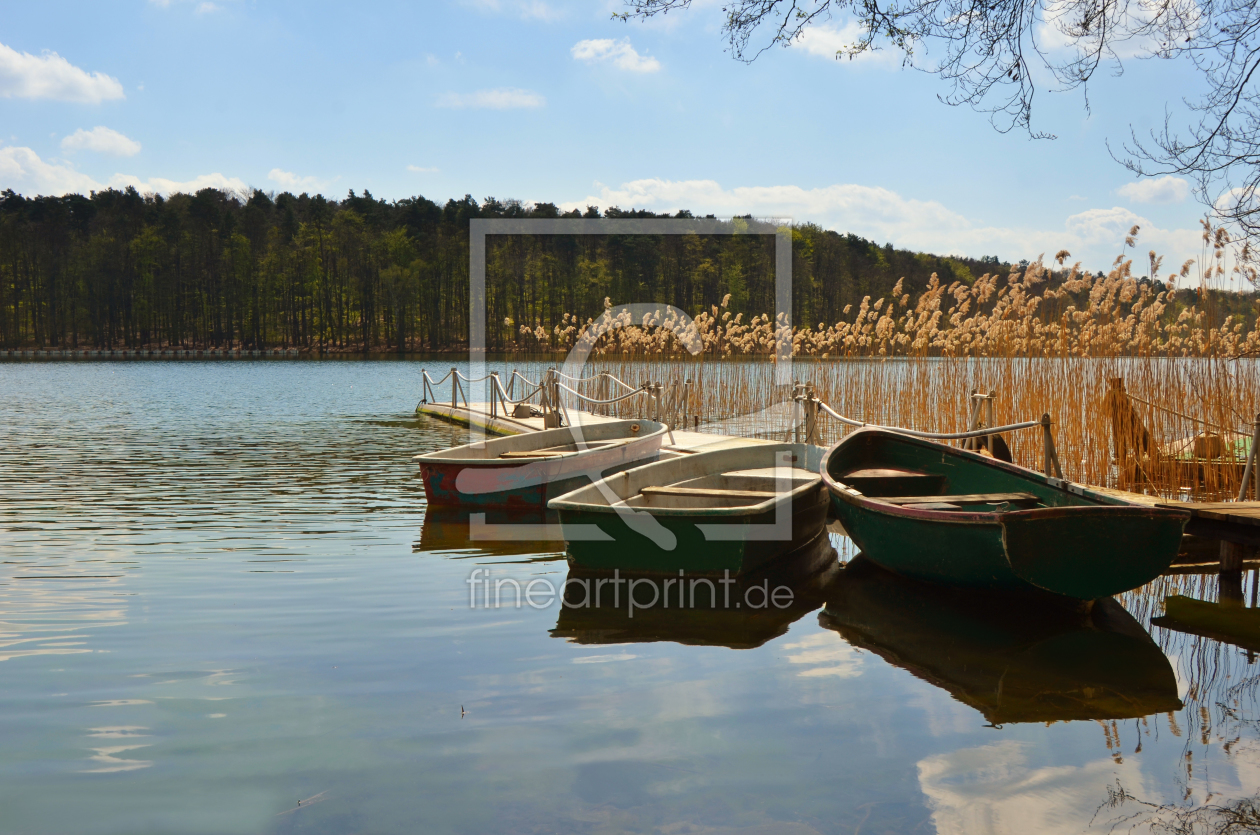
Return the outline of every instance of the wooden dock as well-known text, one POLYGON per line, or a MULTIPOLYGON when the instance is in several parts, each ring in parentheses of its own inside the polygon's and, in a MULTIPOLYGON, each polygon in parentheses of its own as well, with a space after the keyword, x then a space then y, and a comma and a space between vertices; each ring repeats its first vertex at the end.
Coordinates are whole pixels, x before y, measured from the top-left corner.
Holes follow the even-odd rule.
MULTIPOLYGON (((543 430, 543 417, 515 418, 490 415, 487 403, 472 402, 464 406, 452 406, 448 404, 422 403, 417 408, 417 413, 459 425, 482 430, 489 435, 510 435, 543 430)), ((744 446, 773 443, 773 441, 703 431, 673 430, 662 446, 663 450, 678 454, 688 454, 744 446)), ((622 419, 583 412, 571 411, 570 416, 584 425, 592 425, 622 419)))
MULTIPOLYGON (((1186 566, 1202 570, 1211 565, 1204 547, 1219 551, 1219 571, 1239 571, 1254 564, 1260 544, 1260 502, 1220 502, 1208 503, 1167 501, 1158 497, 1090 485, 1090 489, 1138 504, 1189 510, 1192 516, 1187 528, 1186 566)), ((490 415, 488 403, 473 402, 463 406, 435 403, 421 403, 416 412, 459 425, 479 429, 489 435, 509 435, 543 430, 543 417, 516 418, 490 415)), ((736 427, 727 423, 707 427, 705 431, 675 430, 661 448, 668 453, 683 454, 774 442, 768 440, 721 433, 736 427)), ((574 410, 569 415, 584 424, 596 424, 618 419, 574 410)))
POLYGON ((1186 535, 1202 540, 1219 541, 1219 571, 1238 571, 1243 569, 1246 561, 1255 559, 1257 550, 1260 546, 1260 501, 1231 502, 1191 502, 1167 501, 1158 497, 1090 485, 1090 489, 1136 503, 1157 507, 1177 508, 1190 511, 1191 519, 1186 528, 1186 535))

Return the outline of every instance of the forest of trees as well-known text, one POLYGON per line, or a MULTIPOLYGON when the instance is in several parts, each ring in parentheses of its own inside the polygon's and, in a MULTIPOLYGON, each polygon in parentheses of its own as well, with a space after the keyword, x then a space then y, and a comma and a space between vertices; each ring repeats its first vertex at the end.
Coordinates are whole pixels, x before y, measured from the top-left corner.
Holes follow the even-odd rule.
MULTIPOLYGON (((441 205, 421 197, 389 202, 351 191, 341 202, 317 196, 254 192, 247 198, 212 189, 165 198, 129 190, 30 198, 0 191, 0 347, 71 348, 291 348, 327 352, 447 350, 467 344, 470 218, 600 217, 596 208, 562 214, 555 205, 466 198, 441 205)), ((744 234, 707 236, 492 236, 487 245, 487 339, 492 351, 517 349, 521 326, 551 330, 567 313, 584 319, 601 314, 605 301, 671 303, 694 315, 730 296, 730 311, 773 314, 773 228, 751 220, 733 221, 744 234)), ((971 282, 982 273, 1009 270, 995 258, 957 259, 910 252, 806 224, 794 227, 794 322, 838 322, 846 306, 886 294, 903 276, 906 290, 919 291, 935 273, 943 283, 971 282)), ((658 217, 649 212, 608 209, 603 217, 658 217)))

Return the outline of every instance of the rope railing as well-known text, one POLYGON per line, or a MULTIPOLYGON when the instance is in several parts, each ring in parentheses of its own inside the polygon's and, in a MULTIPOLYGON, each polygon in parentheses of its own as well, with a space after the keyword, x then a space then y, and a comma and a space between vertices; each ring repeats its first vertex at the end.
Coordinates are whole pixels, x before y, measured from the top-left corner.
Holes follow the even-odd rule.
POLYGON ((505 405, 517 405, 526 402, 544 388, 542 384, 535 385, 532 391, 518 399, 514 399, 511 395, 504 387, 500 379, 497 374, 491 374, 492 385, 495 390, 492 394, 492 398, 497 393, 501 402, 505 405))
POLYGON ((608 399, 597 399, 586 396, 562 383, 557 383, 558 387, 568 392, 576 397, 581 401, 591 405, 609 405, 621 402, 637 395, 649 393, 647 384, 620 396, 608 399))
POLYGON ((1143 404, 1149 407, 1193 422, 1208 427, 1246 437, 1248 433, 1242 430, 1228 427, 1169 408, 1152 402, 1125 391, 1128 398, 1143 404))
MULTIPOLYGON (((523 404, 543 392, 545 402, 548 385, 556 387, 556 395, 562 389, 577 398, 579 402, 594 406, 607 406, 616 404, 642 394, 655 395, 659 400, 663 384, 648 383, 634 387, 609 372, 604 372, 584 378, 573 377, 553 368, 548 370, 545 380, 535 382, 513 368, 506 388, 498 372, 491 372, 479 378, 472 378, 453 368, 439 379, 434 379, 426 370, 422 369, 423 394, 419 405, 440 401, 435 388, 450 380, 452 386, 451 403, 454 407, 461 398, 468 407, 466 384, 491 381, 492 410, 499 402, 505 407, 523 404), (615 384, 626 391, 623 395, 605 398, 593 397, 560 382, 561 378, 575 383, 592 382, 615 384), (529 390, 520 397, 514 397, 515 382, 519 379, 529 390)), ((544 408, 562 408, 562 403, 543 402, 544 408)), ((558 401, 558 396, 551 398, 558 401)))
POLYGON ((637 387, 627 383, 609 372, 603 372, 587 377, 579 378, 573 377, 557 370, 555 373, 558 378, 562 378, 576 384, 581 383, 606 380, 621 386, 625 389, 632 391, 638 390, 642 387, 637 387))
MULTIPOLYGON (((804 404, 809 408, 823 412, 843 424, 857 428, 873 428, 933 441, 960 440, 994 436, 1003 433, 1038 427, 1043 428, 1044 450, 1044 472, 1047 477, 1054 475, 1059 479, 1064 478, 1057 456, 1051 429, 1052 423, 1048 414, 1044 414, 1040 420, 1026 421, 994 427, 983 427, 962 432, 938 433, 868 423, 844 416, 810 392, 798 393, 793 398, 798 405, 804 404)), ((813 443, 816 432, 815 419, 808 411, 806 415, 807 443, 813 443)), ((989 453, 993 452, 991 439, 989 453)))
POLYGON ((1041 420, 1028 421, 991 428, 985 427, 980 429, 955 433, 934 433, 900 427, 895 427, 868 423, 852 419, 839 414, 827 404, 820 401, 816 401, 820 409, 832 417, 847 425, 859 428, 872 428, 890 431, 930 440, 958 440, 979 437, 1030 428, 1043 425, 1041 420))

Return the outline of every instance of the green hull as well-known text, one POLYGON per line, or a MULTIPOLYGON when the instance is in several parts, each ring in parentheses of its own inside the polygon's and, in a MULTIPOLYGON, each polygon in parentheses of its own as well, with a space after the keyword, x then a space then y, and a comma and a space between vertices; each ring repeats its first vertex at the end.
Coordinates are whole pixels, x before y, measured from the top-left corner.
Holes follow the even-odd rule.
POLYGON ((784 540, 760 540, 747 538, 752 526, 766 527, 775 523, 774 513, 731 516, 718 521, 705 516, 657 516, 656 521, 676 538, 676 546, 669 550, 663 549, 642 532, 633 528, 615 512, 560 509, 561 528, 586 524, 594 525, 608 535, 610 541, 574 541, 567 543, 570 566, 588 570, 645 573, 675 573, 681 569, 690 574, 720 575, 725 571, 735 574, 752 571, 793 550, 796 544, 818 535, 824 529, 828 508, 826 488, 820 486, 809 495, 792 503, 792 538, 784 540), (733 532, 730 539, 709 540, 698 525, 719 523, 733 532))
POLYGON ((558 514, 565 537, 570 565, 581 570, 636 573, 732 575, 753 571, 817 538, 825 528, 829 502, 826 488, 815 474, 822 450, 801 445, 779 444, 743 447, 697 454, 643 466, 604 479, 600 484, 581 489, 548 503, 558 514), (769 500, 747 507, 630 507, 625 500, 635 501, 644 487, 666 486, 729 471, 774 466, 776 455, 793 455, 796 486, 778 500, 769 500))
MULTIPOLYGON (((831 492, 833 513, 869 560, 906 577, 953 587, 1005 591, 1041 591, 1085 601, 1121 593, 1147 583, 1165 571, 1178 552, 1188 512, 1135 505, 970 452, 885 431, 867 429, 855 432, 828 452, 822 471, 831 492), (868 471, 872 468, 888 468, 923 474, 919 482, 933 487, 924 493, 947 503, 951 495, 1031 493, 1033 508, 1015 510, 998 502, 959 509, 942 509, 884 502, 877 479, 864 484, 862 493, 847 488, 846 473, 868 471)), ((900 483, 889 489, 898 495, 907 488, 900 483)))

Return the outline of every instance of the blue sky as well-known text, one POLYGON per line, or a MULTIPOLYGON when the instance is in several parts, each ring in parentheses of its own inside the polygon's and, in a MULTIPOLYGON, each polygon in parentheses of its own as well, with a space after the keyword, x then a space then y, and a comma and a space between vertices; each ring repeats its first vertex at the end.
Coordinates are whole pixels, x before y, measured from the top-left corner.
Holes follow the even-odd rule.
POLYGON ((792 48, 772 48, 752 64, 739 63, 723 50, 720 4, 701 0, 690 11, 641 24, 613 21, 618 0, 431 0, 421 3, 249 2, 245 0, 136 0, 111 4, 50 1, 8 5, 0 32, 0 188, 46 194, 132 184, 146 192, 219 187, 321 192, 341 198, 350 188, 391 199, 421 194, 439 202, 466 194, 562 204, 788 217, 910 248, 1016 260, 1066 248, 1093 270, 1111 265, 1131 224, 1143 226, 1136 251, 1165 254, 1165 273, 1199 252, 1201 208, 1183 180, 1137 181, 1110 156, 1133 128, 1142 134, 1199 89, 1185 66, 1131 59, 1120 77, 1101 71, 1087 111, 1080 93, 1041 94, 1034 127, 1059 135, 1053 142, 993 131, 984 114, 939 103, 945 88, 936 77, 903 67, 890 50, 853 62, 832 58, 849 22, 833 18, 792 48))

